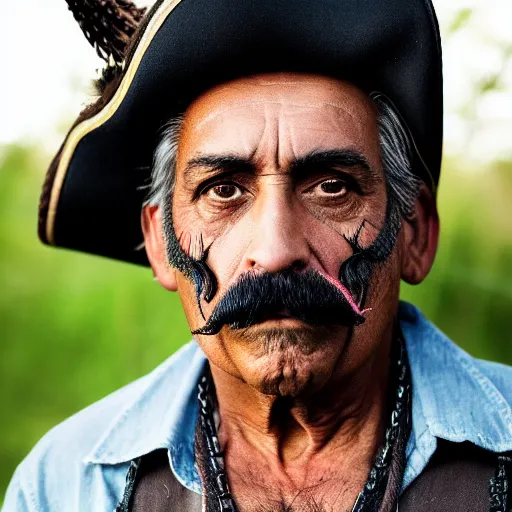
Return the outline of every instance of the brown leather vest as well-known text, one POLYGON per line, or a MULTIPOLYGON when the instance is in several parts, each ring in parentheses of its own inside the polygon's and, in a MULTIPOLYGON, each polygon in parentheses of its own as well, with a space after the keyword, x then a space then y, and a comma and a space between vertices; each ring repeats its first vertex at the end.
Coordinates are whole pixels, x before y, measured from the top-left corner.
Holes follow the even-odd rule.
MULTIPOLYGON (((405 491, 399 501, 399 512, 488 512, 490 504, 489 483, 495 471, 497 463, 497 455, 474 446, 469 443, 453 443, 440 440, 436 452, 423 472, 405 491)), ((158 450, 143 457, 137 473, 134 489, 127 508, 132 512, 202 512, 202 497, 181 485, 170 469, 167 450, 158 450)))

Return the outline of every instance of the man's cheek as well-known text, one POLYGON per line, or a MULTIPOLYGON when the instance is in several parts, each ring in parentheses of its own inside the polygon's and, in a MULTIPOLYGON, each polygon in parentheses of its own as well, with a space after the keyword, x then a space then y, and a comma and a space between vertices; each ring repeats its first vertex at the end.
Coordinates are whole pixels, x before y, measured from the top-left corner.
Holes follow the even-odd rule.
MULTIPOLYGON (((197 301, 197 295, 195 285, 191 280, 180 273, 178 279, 178 291, 181 303, 186 317, 191 330, 204 323, 201 313, 201 309, 197 301)), ((209 313, 209 305, 203 305, 203 314, 207 317, 209 313)))
POLYGON ((369 285, 368 294, 368 303, 371 303, 375 310, 381 311, 384 313, 388 312, 390 305, 394 304, 399 295, 400 283, 400 265, 398 248, 395 249, 385 262, 376 265, 369 285))
MULTIPOLYGON (((246 217, 225 225, 223 230, 218 229, 214 233, 214 238, 209 251, 207 263, 212 271, 216 276, 219 284, 220 293, 228 288, 236 282, 238 278, 251 268, 250 263, 246 261, 245 257, 250 246, 254 231, 251 224, 246 217)), ((210 236, 210 230, 207 230, 208 236, 210 236)))

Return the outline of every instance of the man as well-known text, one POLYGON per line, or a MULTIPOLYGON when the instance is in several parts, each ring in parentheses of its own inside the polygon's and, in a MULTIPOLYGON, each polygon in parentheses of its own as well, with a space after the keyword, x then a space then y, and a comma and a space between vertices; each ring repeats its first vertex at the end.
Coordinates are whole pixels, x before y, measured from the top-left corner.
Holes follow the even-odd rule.
POLYGON ((442 107, 439 35, 431 4, 422 1, 368 2, 317 0, 313 2, 164 0, 145 16, 126 54, 122 26, 130 29, 141 13, 125 2, 98 4, 116 22, 113 42, 106 41, 100 20, 71 3, 84 31, 102 53, 120 62, 109 65, 101 98, 80 117, 51 166, 42 199, 40 234, 45 242, 140 263, 149 262, 157 280, 166 290, 179 292, 194 339, 152 373, 86 409, 48 433, 16 471, 7 494, 4 510, 200 510, 509 511, 512 438, 512 373, 505 367, 472 359, 441 334, 413 306, 398 303, 400 278, 415 285, 426 277, 434 260, 439 227, 434 198, 440 163, 442 107))

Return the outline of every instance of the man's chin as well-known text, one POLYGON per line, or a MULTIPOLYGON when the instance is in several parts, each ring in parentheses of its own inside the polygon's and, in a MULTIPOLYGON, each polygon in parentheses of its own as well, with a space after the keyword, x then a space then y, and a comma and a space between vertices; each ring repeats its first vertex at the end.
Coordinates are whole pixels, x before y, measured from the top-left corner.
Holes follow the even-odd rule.
POLYGON ((272 352, 249 360, 244 372, 248 383, 262 393, 268 395, 294 398, 305 397, 319 390, 332 373, 332 366, 336 359, 330 351, 318 349, 307 354, 296 347, 289 347, 276 349, 272 352))
POLYGON ((347 337, 348 328, 337 326, 312 326, 293 319, 280 319, 276 321, 265 321, 244 329, 233 330, 232 334, 244 348, 240 351, 237 365, 245 381, 264 394, 294 398, 317 390, 333 371, 333 366, 341 353, 347 337))

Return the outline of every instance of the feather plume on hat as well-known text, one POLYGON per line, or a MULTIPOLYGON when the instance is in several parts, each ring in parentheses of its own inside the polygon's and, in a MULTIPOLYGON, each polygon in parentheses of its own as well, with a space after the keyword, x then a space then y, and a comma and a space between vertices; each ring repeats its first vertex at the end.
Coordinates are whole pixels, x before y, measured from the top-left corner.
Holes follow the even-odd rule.
POLYGON ((90 44, 94 47, 99 57, 110 64, 114 62, 120 66, 123 62, 126 49, 140 22, 146 11, 146 8, 139 8, 129 0, 66 0, 69 8, 90 44))

